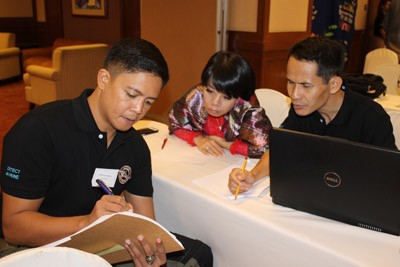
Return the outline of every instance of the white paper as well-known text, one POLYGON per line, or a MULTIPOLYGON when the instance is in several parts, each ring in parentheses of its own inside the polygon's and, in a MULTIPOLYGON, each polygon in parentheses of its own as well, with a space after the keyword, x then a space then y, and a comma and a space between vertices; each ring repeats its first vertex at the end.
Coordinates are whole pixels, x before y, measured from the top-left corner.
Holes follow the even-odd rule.
MULTIPOLYGON (((228 183, 229 174, 233 168, 240 168, 240 166, 229 166, 229 167, 207 176, 202 177, 193 181, 193 183, 205 189, 210 192, 219 196, 230 200, 234 200, 235 196, 229 190, 227 185, 228 183)), ((246 192, 239 194, 237 198, 239 199, 244 198, 252 198, 259 197, 264 190, 269 187, 269 177, 261 179, 254 184, 253 187, 246 192)), ((251 164, 248 163, 248 169, 252 168, 251 164)))

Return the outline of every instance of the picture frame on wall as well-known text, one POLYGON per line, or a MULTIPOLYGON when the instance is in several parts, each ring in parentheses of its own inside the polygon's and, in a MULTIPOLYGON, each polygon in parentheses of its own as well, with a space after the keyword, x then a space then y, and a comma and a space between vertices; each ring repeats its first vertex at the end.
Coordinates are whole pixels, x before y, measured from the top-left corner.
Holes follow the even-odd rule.
POLYGON ((72 8, 72 15, 74 16, 105 17, 107 16, 107 0, 71 0, 72 8))

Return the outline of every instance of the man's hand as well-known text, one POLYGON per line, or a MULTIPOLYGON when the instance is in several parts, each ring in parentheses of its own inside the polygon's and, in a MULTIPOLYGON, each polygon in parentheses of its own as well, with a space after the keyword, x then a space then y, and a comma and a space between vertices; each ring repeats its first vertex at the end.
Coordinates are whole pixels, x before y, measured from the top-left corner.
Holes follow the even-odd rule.
POLYGON ((256 179, 253 174, 249 171, 245 171, 241 174, 241 169, 237 168, 234 168, 229 175, 228 186, 229 189, 231 193, 235 194, 238 184, 240 187, 239 193, 242 193, 247 191, 252 187, 256 180, 256 179))
POLYGON ((84 226, 86 226, 93 222, 102 216, 115 213, 120 212, 128 211, 133 212, 133 208, 132 204, 128 203, 123 196, 115 195, 104 195, 101 199, 97 201, 92 211, 85 219, 84 226))
POLYGON ((150 266, 155 266, 157 267, 166 264, 166 255, 164 246, 160 237, 155 240, 156 250, 157 251, 153 251, 147 240, 140 234, 137 238, 144 252, 144 254, 135 245, 131 240, 127 239, 125 242, 125 247, 131 256, 135 267, 150 266))

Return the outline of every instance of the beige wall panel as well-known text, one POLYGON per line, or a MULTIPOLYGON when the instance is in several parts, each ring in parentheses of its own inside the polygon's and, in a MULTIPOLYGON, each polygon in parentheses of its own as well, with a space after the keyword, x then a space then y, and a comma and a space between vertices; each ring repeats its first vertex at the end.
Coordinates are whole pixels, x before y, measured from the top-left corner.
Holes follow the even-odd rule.
POLYGON ((46 21, 45 6, 45 0, 36 0, 36 7, 37 17, 37 21, 41 22, 45 22, 46 21))
POLYGON ((368 0, 358 0, 357 8, 356 12, 355 23, 355 30, 363 30, 366 28, 367 20, 368 2, 368 0))
POLYGON ((257 20, 258 4, 258 0, 228 0, 229 5, 228 10, 229 10, 228 14, 229 20, 228 30, 236 31, 251 32, 257 32, 257 20))
POLYGON ((0 3, 0 17, 9 17, 13 18, 18 17, 33 17, 33 13, 32 0, 14 0, 10 1, 6 0, 1 0, 0 3))
POLYGON ((275 0, 270 0, 270 12, 269 31, 270 33, 283 32, 304 32, 307 30, 307 26, 308 10, 309 0, 293 0, 289 1, 275 0))
POLYGON ((201 72, 207 61, 216 50, 216 38, 217 0, 167 0, 141 0, 141 34, 142 38, 153 42, 161 51, 167 60, 170 72, 170 81, 161 93, 159 98, 150 110, 148 115, 157 118, 165 119, 168 112, 175 101, 179 98, 192 86, 200 82, 200 78, 201 72))

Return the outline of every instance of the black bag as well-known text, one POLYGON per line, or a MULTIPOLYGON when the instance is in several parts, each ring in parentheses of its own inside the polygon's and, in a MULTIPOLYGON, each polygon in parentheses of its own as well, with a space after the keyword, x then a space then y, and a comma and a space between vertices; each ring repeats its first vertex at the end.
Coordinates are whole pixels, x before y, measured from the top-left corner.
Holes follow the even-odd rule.
POLYGON ((347 89, 347 88, 351 90, 372 98, 378 98, 381 94, 386 95, 386 85, 385 85, 382 77, 378 75, 370 74, 344 74, 342 78, 344 83, 343 82, 344 88, 342 89, 347 89))

